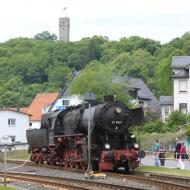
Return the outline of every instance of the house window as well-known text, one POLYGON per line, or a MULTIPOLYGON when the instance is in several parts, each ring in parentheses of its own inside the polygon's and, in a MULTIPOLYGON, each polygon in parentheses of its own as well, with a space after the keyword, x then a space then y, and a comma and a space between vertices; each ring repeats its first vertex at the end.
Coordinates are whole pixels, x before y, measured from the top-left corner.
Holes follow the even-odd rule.
POLYGON ((169 107, 167 105, 165 108, 165 117, 169 117, 169 107))
POLYGON ((8 136, 10 137, 12 142, 14 143, 16 138, 16 136, 8 136))
POLYGON ((11 127, 15 127, 16 125, 16 119, 15 118, 12 118, 8 119, 8 126, 11 127))
POLYGON ((187 92, 187 80, 179 80, 179 92, 187 92))
POLYGON ((180 103, 179 105, 179 109, 181 113, 186 114, 187 114, 187 103, 180 103))
POLYGON ((29 124, 30 128, 32 125, 31 121, 29 124))
POLYGON ((62 105, 67 106, 69 105, 69 100, 62 100, 62 105))

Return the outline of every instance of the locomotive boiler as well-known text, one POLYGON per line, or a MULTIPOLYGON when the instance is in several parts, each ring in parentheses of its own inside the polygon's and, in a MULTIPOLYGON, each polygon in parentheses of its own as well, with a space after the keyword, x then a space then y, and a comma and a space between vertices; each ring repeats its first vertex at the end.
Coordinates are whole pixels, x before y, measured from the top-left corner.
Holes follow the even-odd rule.
POLYGON ((39 129, 35 129, 27 130, 27 139, 29 146, 30 157, 31 161, 35 161, 37 163, 43 163, 61 165, 65 167, 76 168, 87 168, 88 152, 87 146, 88 130, 89 119, 91 124, 91 161, 93 169, 100 170, 116 170, 121 167, 125 168, 126 171, 132 170, 139 166, 139 146, 135 141, 132 134, 129 131, 129 127, 139 125, 143 122, 144 116, 142 108, 130 109, 124 104, 113 100, 101 103, 93 102, 90 108, 86 104, 69 107, 64 110, 59 110, 42 115, 41 128, 39 129))

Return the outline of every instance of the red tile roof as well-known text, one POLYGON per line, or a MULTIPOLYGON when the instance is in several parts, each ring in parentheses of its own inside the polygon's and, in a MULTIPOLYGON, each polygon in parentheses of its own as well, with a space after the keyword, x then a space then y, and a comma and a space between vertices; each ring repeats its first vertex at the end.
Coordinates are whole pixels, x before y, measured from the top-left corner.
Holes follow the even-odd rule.
POLYGON ((23 107, 18 109, 20 110, 18 111, 25 113, 27 113, 28 109, 28 107, 23 107))
POLYGON ((31 116, 30 120, 33 121, 40 121, 41 119, 42 108, 45 106, 47 106, 52 103, 54 102, 57 97, 59 93, 38 93, 30 105, 27 111, 27 113, 31 115, 31 116))
POLYGON ((0 108, 0 110, 9 110, 22 113, 29 115, 31 115, 27 113, 28 108, 22 107, 24 108, 20 108, 8 107, 2 107, 4 108, 0 108))

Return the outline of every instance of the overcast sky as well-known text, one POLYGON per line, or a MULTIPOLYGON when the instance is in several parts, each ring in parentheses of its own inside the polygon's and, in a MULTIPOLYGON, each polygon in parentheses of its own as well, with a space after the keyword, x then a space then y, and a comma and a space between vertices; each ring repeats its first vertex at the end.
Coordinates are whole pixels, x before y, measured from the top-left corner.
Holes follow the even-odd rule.
POLYGON ((65 16, 65 12, 61 10, 67 6, 67 14, 70 18, 70 40, 75 41, 80 40, 84 37, 89 37, 96 35, 108 36, 110 40, 118 40, 122 37, 129 37, 133 35, 154 39, 164 43, 168 42, 174 38, 182 36, 185 32, 190 31, 190 0, 0 0, 0 43, 16 37, 33 37, 34 35, 43 31, 48 31, 58 35, 58 23, 59 17, 65 16))

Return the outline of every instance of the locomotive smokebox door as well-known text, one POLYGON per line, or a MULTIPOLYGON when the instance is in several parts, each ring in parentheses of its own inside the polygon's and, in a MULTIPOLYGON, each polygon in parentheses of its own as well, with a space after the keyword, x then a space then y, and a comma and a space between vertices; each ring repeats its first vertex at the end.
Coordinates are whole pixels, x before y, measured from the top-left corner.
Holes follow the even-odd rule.
POLYGON ((113 102, 114 100, 114 96, 112 95, 106 95, 108 96, 104 96, 104 101, 107 102, 113 102))

